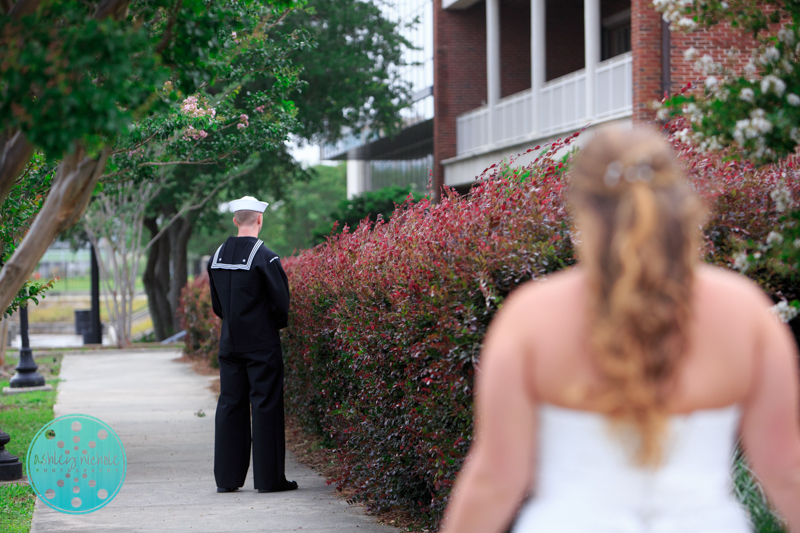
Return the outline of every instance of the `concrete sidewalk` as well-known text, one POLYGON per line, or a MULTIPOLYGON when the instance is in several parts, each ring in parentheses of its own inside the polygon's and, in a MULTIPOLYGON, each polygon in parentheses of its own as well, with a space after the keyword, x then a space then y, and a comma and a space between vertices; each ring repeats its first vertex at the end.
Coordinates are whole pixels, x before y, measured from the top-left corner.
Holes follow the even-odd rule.
POLYGON ((207 388, 211 378, 195 375, 189 365, 173 361, 181 354, 171 351, 120 351, 64 356, 55 415, 86 414, 99 418, 115 429, 124 444, 128 462, 126 481, 116 498, 99 511, 83 515, 66 515, 53 510, 37 499, 31 532, 190 532, 334 532, 397 533, 398 529, 378 524, 358 507, 351 507, 326 486, 324 479, 309 468, 300 465, 287 452, 287 478, 298 481, 300 490, 285 493, 257 494, 250 473, 243 489, 237 493, 217 494, 213 474, 213 453, 215 398, 207 388), (195 416, 200 409, 206 417, 195 416))

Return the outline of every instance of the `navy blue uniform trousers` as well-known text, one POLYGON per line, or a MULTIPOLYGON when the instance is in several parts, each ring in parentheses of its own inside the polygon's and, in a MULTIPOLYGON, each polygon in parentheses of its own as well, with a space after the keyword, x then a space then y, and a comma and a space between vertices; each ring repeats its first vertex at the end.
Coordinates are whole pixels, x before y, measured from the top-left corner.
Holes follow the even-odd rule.
POLYGON ((234 353, 228 352, 219 354, 221 392, 219 398, 215 418, 215 440, 214 473, 218 487, 234 488, 243 486, 249 466, 252 439, 254 484, 255 488, 270 491, 278 489, 285 480, 285 434, 283 393, 284 371, 281 347, 277 346, 266 350, 244 353, 234 353), (251 406, 252 410, 252 433, 251 428, 251 406))

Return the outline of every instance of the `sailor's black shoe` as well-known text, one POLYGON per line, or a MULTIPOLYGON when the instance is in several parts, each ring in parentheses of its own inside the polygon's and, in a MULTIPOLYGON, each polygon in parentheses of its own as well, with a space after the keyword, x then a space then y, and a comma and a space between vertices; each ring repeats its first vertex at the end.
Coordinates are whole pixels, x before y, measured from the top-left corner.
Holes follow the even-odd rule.
POLYGON ((262 493, 279 492, 296 490, 298 489, 298 485, 296 481, 287 481, 285 480, 278 488, 274 490, 258 489, 258 493, 262 493))
POLYGON ((238 488, 234 487, 235 488, 218 487, 217 489, 217 493, 225 493, 234 492, 238 490, 238 488))

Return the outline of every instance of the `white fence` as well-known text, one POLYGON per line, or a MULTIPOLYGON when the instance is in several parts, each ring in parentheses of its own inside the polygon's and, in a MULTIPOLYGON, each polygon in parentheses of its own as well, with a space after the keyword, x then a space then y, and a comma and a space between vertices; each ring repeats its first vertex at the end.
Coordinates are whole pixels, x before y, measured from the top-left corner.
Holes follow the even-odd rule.
POLYGON ((633 100, 632 91, 632 55, 627 53, 601 63, 596 70, 595 107, 595 119, 602 119, 632 112, 632 104, 633 100))
POLYGON ((582 126, 586 123, 626 116, 632 112, 632 55, 630 52, 600 63, 596 68, 594 93, 595 105, 594 117, 586 116, 586 70, 577 71, 543 84, 539 92, 538 109, 533 110, 533 93, 530 89, 499 100, 492 111, 487 105, 457 117, 457 154, 462 155, 471 152, 509 144, 515 140, 548 135, 582 126), (534 113, 537 119, 536 129, 533 123, 534 113))

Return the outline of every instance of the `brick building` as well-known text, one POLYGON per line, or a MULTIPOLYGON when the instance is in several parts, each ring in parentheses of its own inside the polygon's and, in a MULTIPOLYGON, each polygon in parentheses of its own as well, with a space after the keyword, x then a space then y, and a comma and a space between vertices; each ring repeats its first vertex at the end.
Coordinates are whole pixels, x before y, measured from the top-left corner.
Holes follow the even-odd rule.
MULTIPOLYGON (((419 121, 392 140, 376 138, 334 153, 339 159, 347 159, 352 174, 363 173, 369 153, 382 157, 375 147, 381 143, 396 155, 400 145, 424 146, 432 152, 426 156, 432 165, 435 191, 443 185, 466 189, 484 169, 509 156, 571 133, 591 123, 591 129, 607 123, 631 124, 653 119, 652 102, 700 77, 684 59, 684 51, 691 46, 721 62, 731 48, 749 49, 753 42, 725 25, 688 34, 670 32, 649 0, 395 0, 395 4, 430 2, 431 31, 432 113, 422 128, 419 121)), ((375 182, 360 177, 361 188, 352 188, 352 193, 375 188, 375 182)), ((418 183, 427 183, 427 172, 419 176, 418 183)))

